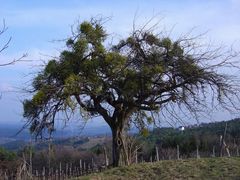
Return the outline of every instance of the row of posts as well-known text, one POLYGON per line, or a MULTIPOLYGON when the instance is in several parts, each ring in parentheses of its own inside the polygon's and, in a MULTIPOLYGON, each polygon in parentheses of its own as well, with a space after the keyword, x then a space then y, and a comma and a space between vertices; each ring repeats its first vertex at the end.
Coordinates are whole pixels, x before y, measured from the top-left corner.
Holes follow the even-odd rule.
MULTIPOLYGON (((156 155, 155 157, 155 161, 160 161, 159 152, 159 150, 157 146, 155 148, 156 155)), ((180 155, 180 151, 179 146, 178 144, 176 149, 177 153, 176 151, 177 158, 176 156, 177 160, 179 160, 181 159, 180 155)), ((199 159, 200 159, 199 148, 199 146, 197 146, 196 149, 196 158, 199 159)), ((215 146, 213 146, 212 154, 211 157, 216 157, 215 148, 215 146)), ((135 156, 135 163, 139 163, 138 157, 138 153, 136 151, 135 156)), ((236 150, 236 156, 239 157, 240 155, 239 151, 239 147, 237 145, 236 150)), ((229 157, 231 157, 229 150, 226 150, 228 158, 229 157)), ((154 161, 151 155, 150 157, 150 162, 153 162, 154 161)), ((143 163, 143 160, 142 161, 143 163)))
POLYGON ((85 161, 79 160, 79 166, 72 167, 72 163, 68 164, 68 162, 65 167, 63 167, 61 161, 59 164, 59 169, 56 169, 54 173, 54 171, 53 168, 48 169, 48 173, 45 168, 44 166, 42 172, 40 175, 36 169, 35 174, 37 176, 47 176, 56 175, 56 174, 60 176, 60 177, 64 175, 68 177, 76 176, 80 176, 83 175, 88 174, 95 171, 99 171, 100 169, 95 167, 94 162, 92 157, 92 162, 87 164, 85 161))
MULTIPOLYGON (((92 157, 91 163, 87 163, 84 161, 80 159, 79 161, 79 165, 74 167, 73 167, 72 163, 68 163, 63 167, 62 163, 60 162, 58 168, 54 170, 53 168, 47 168, 47 170, 44 166, 41 172, 37 170, 33 171, 31 166, 27 169, 28 173, 32 176, 42 179, 49 179, 50 177, 60 179, 64 179, 66 178, 80 176, 88 174, 94 172, 98 172, 102 170, 107 167, 109 162, 108 157, 107 159, 105 155, 105 166, 101 166, 97 167, 94 163, 93 159, 92 157)), ((156 154, 154 160, 152 156, 150 156, 150 162, 156 161, 160 161, 159 152, 159 150, 157 146, 155 146, 155 150, 156 154)), ((181 160, 180 154, 180 150, 179 145, 177 145, 176 150, 177 160, 181 160)), ((138 158, 139 156, 137 151, 136 150, 135 157, 135 163, 139 163, 140 162, 138 158)), ((196 150, 196 158, 199 159, 200 157, 199 151, 199 147, 197 145, 196 150)), ((215 148, 215 146, 213 146, 212 155, 210 156, 215 157, 216 157, 215 148)), ((236 155, 239 156, 239 148, 240 147, 236 146, 236 155)), ((3 177, 7 176, 7 173, 2 172, 1 175, 3 177)), ((228 150, 228 156, 230 156, 230 152, 228 150)), ((142 157, 141 161, 144 162, 143 157, 142 157)), ((32 165, 31 163, 28 165, 32 165)))

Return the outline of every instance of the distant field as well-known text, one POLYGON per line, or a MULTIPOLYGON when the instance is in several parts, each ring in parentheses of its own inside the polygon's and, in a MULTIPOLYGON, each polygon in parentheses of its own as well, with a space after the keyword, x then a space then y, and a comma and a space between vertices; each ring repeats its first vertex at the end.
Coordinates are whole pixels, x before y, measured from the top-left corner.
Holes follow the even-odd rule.
POLYGON ((169 160, 152 163, 147 163, 135 164, 128 167, 122 167, 110 169, 105 171, 101 173, 97 173, 87 176, 73 179, 76 180, 121 180, 136 179, 140 180, 167 179, 212 179, 240 179, 240 157, 236 158, 208 158, 196 159, 174 160, 169 160))

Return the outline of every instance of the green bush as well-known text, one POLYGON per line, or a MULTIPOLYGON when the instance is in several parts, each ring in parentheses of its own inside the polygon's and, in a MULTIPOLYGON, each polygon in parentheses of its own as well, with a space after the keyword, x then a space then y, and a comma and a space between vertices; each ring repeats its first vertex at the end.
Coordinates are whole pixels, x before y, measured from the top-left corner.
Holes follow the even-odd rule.
POLYGON ((0 160, 3 161, 11 161, 15 160, 17 156, 16 157, 16 153, 9 151, 8 151, 5 149, 0 147, 0 160))

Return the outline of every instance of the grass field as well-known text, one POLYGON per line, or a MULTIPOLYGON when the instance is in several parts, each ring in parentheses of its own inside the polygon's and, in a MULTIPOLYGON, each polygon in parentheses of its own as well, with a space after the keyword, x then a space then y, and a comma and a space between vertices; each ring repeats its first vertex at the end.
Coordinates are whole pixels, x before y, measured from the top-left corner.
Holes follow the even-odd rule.
POLYGON ((234 158, 207 158, 195 159, 173 160, 168 160, 152 163, 147 163, 135 164, 128 167, 126 166, 117 168, 113 168, 100 173, 96 173, 91 175, 73 179, 76 180, 121 180, 136 179, 140 180, 167 179, 210 179, 208 180, 215 179, 240 179, 240 157, 236 157, 234 158))

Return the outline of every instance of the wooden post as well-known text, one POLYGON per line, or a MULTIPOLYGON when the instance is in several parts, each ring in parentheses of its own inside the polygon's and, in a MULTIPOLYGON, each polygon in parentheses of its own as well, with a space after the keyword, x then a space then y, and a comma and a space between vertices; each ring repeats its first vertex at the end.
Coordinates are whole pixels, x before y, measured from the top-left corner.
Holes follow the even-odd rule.
POLYGON ((177 160, 179 160, 180 159, 179 146, 178 144, 177 146, 177 160))
POLYGON ((225 139, 223 142, 225 148, 229 158, 230 157, 231 157, 229 149, 225 142, 225 139))
POLYGON ((81 176, 82 174, 82 160, 80 158, 79 163, 79 172, 81 176))
POLYGON ((227 123, 226 121, 223 137, 221 134, 220 139, 220 157, 224 156, 223 155, 223 151, 225 140, 227 129, 227 123))
POLYGON ((66 163, 66 171, 65 172, 67 178, 68 176, 68 163, 66 163))
POLYGON ((42 174, 44 180, 45 178, 45 167, 43 167, 43 169, 42 174))
POLYGON ((92 165, 88 164, 88 172, 92 171, 91 170, 91 166, 92 165))
POLYGON ((135 154, 135 162, 137 165, 138 161, 138 153, 136 149, 135 154))
POLYGON ((59 166, 59 174, 61 178, 62 170, 62 166, 60 161, 59 166))
POLYGON ((197 150, 196 151, 197 155, 196 156, 198 160, 200 157, 199 152, 199 148, 197 144, 197 150))
POLYGON ((150 162, 152 162, 152 154, 150 157, 150 162))
POLYGON ((222 143, 223 139, 222 135, 220 135, 220 144, 219 157, 222 157, 223 153, 223 141, 222 143))
POLYGON ((108 167, 109 166, 109 162, 107 154, 107 151, 105 146, 103 146, 104 153, 105 161, 105 166, 108 167))
POLYGON ((215 146, 213 146, 212 158, 213 157, 215 157, 215 146))
POLYGON ((6 170, 4 173, 4 179, 6 179, 7 180, 8 178, 6 170))
POLYGON ((56 169, 55 172, 55 177, 53 178, 57 179, 59 177, 60 180, 59 172, 58 174, 58 169, 56 169))
POLYGON ((72 171, 72 163, 70 163, 69 168, 69 177, 71 177, 72 171))
POLYGON ((159 161, 159 156, 158 147, 157 146, 155 147, 156 151, 156 161, 159 161))
POLYGON ((83 171, 86 172, 86 162, 84 160, 83 165, 83 171))
POLYGON ((93 157, 91 163, 92 173, 94 170, 94 162, 93 157))
POLYGON ((52 166, 51 171, 51 176, 55 175, 54 174, 54 170, 52 166))

